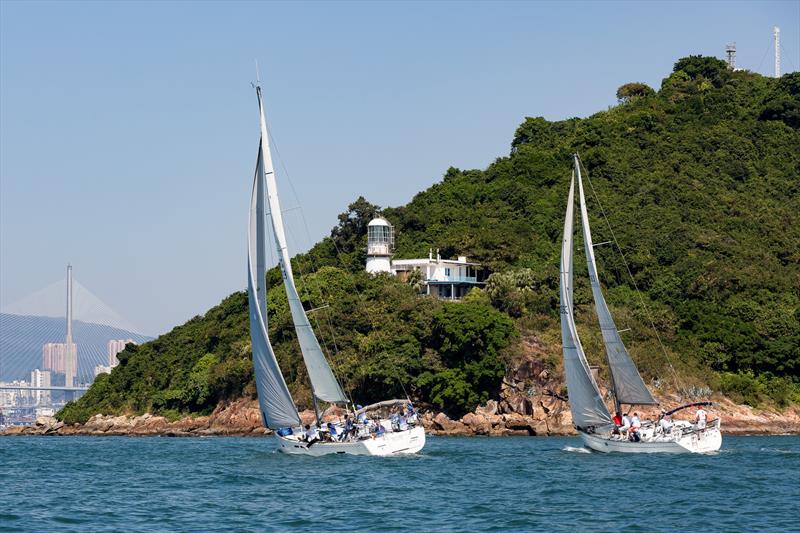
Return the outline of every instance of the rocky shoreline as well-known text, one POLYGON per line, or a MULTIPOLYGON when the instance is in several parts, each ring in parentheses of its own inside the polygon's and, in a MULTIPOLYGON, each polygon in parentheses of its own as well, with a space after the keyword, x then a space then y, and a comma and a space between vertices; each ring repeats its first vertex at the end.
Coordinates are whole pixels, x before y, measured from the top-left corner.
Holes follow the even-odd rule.
MULTIPOLYGON (((18 426, 6 428, 0 435, 97 436, 163 436, 170 437, 225 436, 244 436, 261 437, 273 433, 261 425, 260 412, 256 401, 242 399, 220 407, 209 416, 187 417, 174 421, 149 414, 134 416, 95 415, 84 424, 67 425, 51 417, 41 417, 33 426, 18 426)), ((443 413, 430 411, 422 412, 420 419, 428 434, 447 436, 562 436, 575 434, 566 401, 550 397, 549 406, 542 400, 539 408, 529 415, 512 412, 503 412, 503 405, 493 400, 455 421, 443 413)), ((723 433, 727 435, 757 435, 800 434, 800 409, 794 407, 783 410, 758 409, 736 404, 722 397, 710 411, 712 417, 719 416, 722 420, 723 433)), ((654 408, 638 410, 643 418, 652 418, 657 414, 654 408)), ((304 422, 313 422, 313 412, 303 411, 300 416, 304 422)), ((663 406, 670 407, 678 404, 673 398, 661 398, 663 406)), ((340 413, 328 413, 333 418, 340 413)), ((685 416, 693 414, 690 408, 685 416)))
MULTIPOLYGON (((498 401, 491 400, 457 420, 452 420, 444 413, 420 407, 420 421, 429 435, 462 436, 548 436, 575 435, 568 403, 558 392, 563 389, 563 380, 548 369, 544 362, 546 351, 543 345, 532 336, 522 339, 521 356, 508 371, 501 384, 498 401)), ((96 414, 84 424, 66 425, 51 417, 41 417, 35 425, 6 428, 0 435, 28 435, 151 436, 265 436, 273 433, 262 426, 260 410, 256 400, 243 398, 218 406, 209 416, 188 416, 174 421, 150 414, 121 416, 96 414)), ((778 409, 759 409, 735 403, 726 397, 717 395, 706 398, 716 404, 708 410, 711 418, 720 417, 723 435, 761 435, 800 434, 800 406, 778 409)), ((677 395, 658 392, 654 395, 664 409, 671 409, 685 402, 677 395)), ((633 407, 643 420, 658 418, 659 407, 633 407)), ((340 409, 332 407, 323 416, 324 421, 336 419, 345 413, 340 409)), ((314 412, 307 410, 299 413, 303 424, 314 423, 314 412)), ((691 408, 677 413, 676 418, 688 419, 695 414, 691 408)))

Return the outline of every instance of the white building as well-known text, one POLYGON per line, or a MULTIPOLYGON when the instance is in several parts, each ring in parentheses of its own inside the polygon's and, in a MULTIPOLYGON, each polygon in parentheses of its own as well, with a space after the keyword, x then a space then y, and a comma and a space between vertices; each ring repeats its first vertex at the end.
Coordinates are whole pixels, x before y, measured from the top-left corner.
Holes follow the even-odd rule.
POLYGON ((118 365, 119 363, 117 356, 118 353, 124 350, 127 344, 136 344, 132 339, 128 339, 124 340, 120 339, 113 339, 108 341, 107 348, 108 366, 112 368, 118 365))
MULTIPOLYGON (((31 387, 40 387, 47 388, 51 387, 51 371, 35 369, 31 373, 31 387)), ((51 402, 51 391, 47 390, 35 390, 31 391, 36 405, 49 405, 51 402)))
POLYGON ((104 373, 109 374, 111 373, 111 370, 115 367, 111 366, 101 365, 97 365, 94 369, 94 378, 97 378, 97 376, 104 373))
POLYGON ((444 299, 461 300, 471 288, 483 286, 483 281, 479 279, 481 264, 468 262, 466 256, 459 256, 456 260, 442 259, 437 249, 435 259, 430 249, 428 258, 391 260, 394 249, 394 229, 385 218, 376 218, 368 223, 368 239, 366 269, 369 273, 389 273, 406 282, 415 270, 420 272, 422 286, 425 294, 444 299))

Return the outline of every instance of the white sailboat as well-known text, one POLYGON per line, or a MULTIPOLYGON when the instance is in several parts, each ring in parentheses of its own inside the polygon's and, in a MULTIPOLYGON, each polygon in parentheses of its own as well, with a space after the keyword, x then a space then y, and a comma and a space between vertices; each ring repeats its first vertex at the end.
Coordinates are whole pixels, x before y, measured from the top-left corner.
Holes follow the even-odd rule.
MULTIPOLYGON (((349 403, 322 351, 303 307, 294 282, 273 166, 260 86, 256 86, 260 118, 260 141, 251 198, 248 238, 248 289, 251 342, 258 397, 264 425, 274 431, 282 453, 318 456, 337 453, 361 455, 388 455, 417 453, 425 445, 425 433, 421 425, 395 426, 387 419, 378 420, 383 430, 370 432, 364 427, 356 427, 346 441, 331 439, 310 443, 304 440, 299 414, 283 377, 268 337, 266 295, 266 213, 270 218, 285 289, 298 340, 309 377, 318 427, 322 425, 317 400, 345 406, 349 403)), ((401 406, 409 402, 402 400, 390 400, 364 408, 353 415, 376 408, 396 404, 401 406)), ((326 436, 325 427, 320 430, 326 436)), ((341 434, 341 425, 337 432, 341 434)))
MULTIPOLYGON (((605 301, 598 278, 578 156, 574 155, 574 167, 568 197, 562 244, 560 286, 560 315, 565 373, 573 422, 585 445, 595 451, 634 453, 699 453, 715 451, 721 447, 720 420, 716 419, 702 427, 688 422, 676 421, 667 430, 652 422, 645 422, 639 431, 640 441, 631 441, 616 433, 612 418, 591 372, 576 329, 573 310, 573 228, 575 179, 577 174, 582 229, 590 283, 602 334, 610 376, 610 390, 613 395, 616 411, 620 411, 620 405, 656 405, 657 403, 647 388, 624 345, 605 301)), ((688 404, 672 410, 667 415, 689 407, 709 404, 709 402, 688 404)))

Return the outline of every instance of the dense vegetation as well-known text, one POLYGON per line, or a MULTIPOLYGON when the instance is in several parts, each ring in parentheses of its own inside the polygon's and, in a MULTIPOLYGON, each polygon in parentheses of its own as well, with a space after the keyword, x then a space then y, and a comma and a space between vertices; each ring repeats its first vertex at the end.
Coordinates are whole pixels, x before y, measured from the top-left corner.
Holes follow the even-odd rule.
MULTIPOLYGON (((396 226, 399 257, 424 257, 430 247, 441 249, 442 256, 469 255, 494 271, 485 290, 469 295, 467 304, 447 304, 416 296, 414 289, 393 279, 363 275, 366 224, 379 210, 361 197, 341 217, 332 234, 294 262, 298 271, 311 273, 301 279, 309 306, 332 306, 316 313, 322 342, 339 347, 333 365, 356 397, 364 401, 401 393, 401 381, 420 399, 462 412, 497 393, 504 365, 513 354, 515 330, 534 334, 558 350, 557 293, 559 250, 572 153, 579 152, 592 184, 587 191, 595 243, 617 240, 625 259, 612 244, 595 248, 602 282, 619 327, 632 329, 624 338, 647 379, 655 386, 672 387, 675 380, 701 389, 709 386, 748 403, 797 401, 800 376, 800 73, 774 79, 743 71, 731 72, 718 59, 694 56, 679 60, 658 91, 638 82, 623 85, 616 94, 620 105, 587 118, 550 122, 542 118, 527 118, 514 134, 509 156, 499 158, 485 170, 448 169, 443 179, 404 206, 381 211, 396 226)), ((98 411, 204 412, 222 399, 253 393, 244 294, 234 294, 217 307, 149 344, 124 352, 122 364, 108 377, 100 378, 84 398, 61 413, 76 421, 98 411)), ((277 272, 270 272, 270 327, 281 362, 298 400, 309 397, 277 272)), ((602 365, 601 339, 594 326, 584 261, 576 255, 576 300, 584 344, 594 361, 602 365)))

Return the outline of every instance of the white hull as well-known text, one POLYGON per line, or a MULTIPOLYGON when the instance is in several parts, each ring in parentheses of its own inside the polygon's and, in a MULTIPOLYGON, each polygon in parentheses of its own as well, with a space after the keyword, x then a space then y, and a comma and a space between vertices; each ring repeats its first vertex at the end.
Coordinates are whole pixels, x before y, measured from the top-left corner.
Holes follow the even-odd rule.
POLYGON ((423 427, 417 426, 407 430, 396 432, 387 432, 383 436, 350 442, 316 442, 309 446, 305 443, 292 437, 283 437, 276 435, 279 445, 279 452, 296 455, 319 456, 334 454, 341 454, 383 456, 411 454, 419 452, 425 446, 425 435, 423 427))
POLYGON ((687 432, 679 432, 672 438, 665 437, 650 439, 643 439, 638 442, 612 439, 609 435, 579 433, 586 447, 598 452, 641 453, 707 453, 716 451, 720 449, 722 440, 718 422, 704 429, 687 432))

